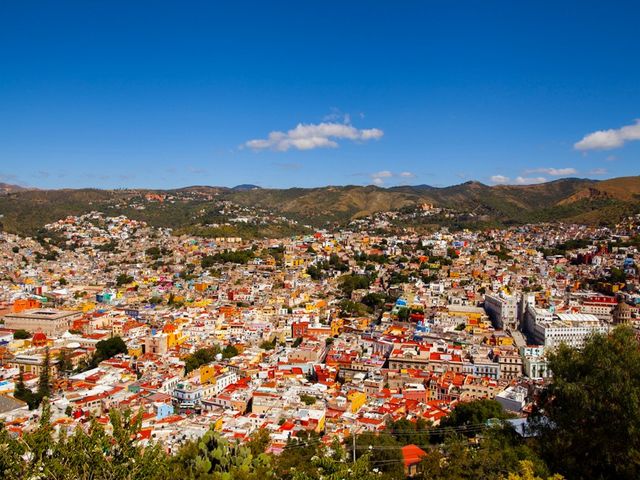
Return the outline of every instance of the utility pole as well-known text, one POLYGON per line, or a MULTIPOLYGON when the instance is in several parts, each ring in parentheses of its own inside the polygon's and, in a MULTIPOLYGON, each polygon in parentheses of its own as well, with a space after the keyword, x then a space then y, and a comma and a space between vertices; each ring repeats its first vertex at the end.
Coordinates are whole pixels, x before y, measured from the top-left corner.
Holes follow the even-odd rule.
POLYGON ((352 426, 352 453, 353 451, 352 459, 354 460, 352 460, 355 465, 356 461, 356 443, 355 428, 355 424, 353 428, 352 426))

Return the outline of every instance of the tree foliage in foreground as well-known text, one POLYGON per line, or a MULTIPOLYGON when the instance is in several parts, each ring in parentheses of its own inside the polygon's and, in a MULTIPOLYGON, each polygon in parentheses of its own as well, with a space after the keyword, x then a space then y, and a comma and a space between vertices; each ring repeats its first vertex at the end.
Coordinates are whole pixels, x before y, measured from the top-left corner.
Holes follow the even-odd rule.
POLYGON ((75 479, 133 479, 142 480, 164 478, 166 473, 166 455, 157 445, 143 448, 137 444, 136 435, 140 428, 141 416, 133 415, 129 412, 121 413, 115 410, 110 412, 110 424, 113 431, 113 435, 107 435, 103 426, 92 420, 86 431, 81 428, 71 432, 56 434, 50 420, 50 408, 45 400, 39 425, 34 431, 26 432, 20 439, 12 437, 7 430, 0 427, 0 478, 9 480, 36 479, 70 480, 75 479))
MULTIPOLYGON (((7 430, 0 427, 0 478, 11 480, 24 478, 138 480, 173 478, 189 480, 321 480, 349 478, 355 480, 400 480, 404 478, 400 449, 403 444, 392 435, 369 433, 356 436, 356 463, 351 462, 352 452, 336 442, 328 449, 316 434, 312 433, 291 439, 278 456, 264 453, 270 439, 266 431, 258 431, 244 446, 227 440, 211 429, 201 438, 189 441, 172 456, 154 443, 143 448, 137 441, 141 426, 141 416, 115 410, 110 412, 110 426, 113 433, 107 434, 104 427, 95 421, 69 432, 56 433, 50 421, 49 405, 45 400, 41 422, 34 431, 27 432, 19 439, 12 437, 7 430)), ((424 447, 429 453, 423 463, 424 479, 446 480, 483 478, 502 480, 513 474, 515 479, 547 478, 545 463, 510 429, 488 432, 475 445, 463 436, 451 438, 442 446, 424 447), (524 469, 521 462, 528 462, 524 469)), ((401 435, 408 435, 412 430, 403 428, 401 435)))
POLYGON ((640 348, 633 329, 626 327, 618 327, 608 335, 594 335, 581 351, 563 345, 549 356, 549 366, 553 373, 553 381, 545 392, 541 404, 541 417, 549 420, 540 422, 542 433, 540 446, 551 467, 569 478, 635 479, 640 478, 640 348))
POLYGON ((470 443, 469 439, 464 436, 449 436, 442 446, 432 449, 422 463, 422 480, 473 480, 477 479, 502 480, 506 478, 511 474, 521 472, 521 462, 527 462, 533 474, 541 478, 547 478, 549 473, 545 463, 531 446, 524 441, 509 427, 490 429, 481 435, 475 443, 470 443))
POLYGON ((188 442, 169 461, 169 474, 167 478, 173 478, 203 480, 207 479, 216 480, 271 480, 276 478, 271 463, 271 457, 263 452, 259 452, 259 448, 255 449, 250 445, 241 445, 230 442, 217 434, 214 430, 209 430, 202 438, 188 442))
POLYGON ((433 480, 475 479, 514 480, 538 480, 550 478, 550 472, 558 472, 569 479, 640 479, 640 348, 633 329, 621 326, 608 335, 595 335, 581 351, 562 346, 548 356, 554 378, 539 402, 539 437, 525 439, 508 426, 484 428, 474 432, 467 427, 501 415, 493 402, 482 401, 459 405, 452 416, 438 432, 449 431, 442 444, 428 425, 401 421, 390 423, 387 431, 356 436, 356 463, 351 462, 352 452, 336 443, 328 449, 315 432, 290 440, 280 455, 265 454, 269 439, 265 431, 259 432, 244 446, 225 440, 212 430, 202 438, 187 442, 171 457, 153 443, 143 448, 137 441, 142 417, 114 410, 110 412, 110 435, 95 421, 69 432, 56 433, 51 423, 48 402, 43 400, 41 423, 18 439, 0 426, 0 479, 103 479, 122 480, 173 478, 227 480, 258 480, 383 479, 403 479, 401 447, 413 442, 427 452, 418 478, 433 480))

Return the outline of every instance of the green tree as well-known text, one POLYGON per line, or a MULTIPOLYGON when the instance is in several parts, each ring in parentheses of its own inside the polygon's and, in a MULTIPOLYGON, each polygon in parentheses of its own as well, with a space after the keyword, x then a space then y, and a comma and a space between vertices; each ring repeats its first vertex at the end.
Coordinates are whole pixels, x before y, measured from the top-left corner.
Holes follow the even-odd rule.
POLYGON ((96 345, 96 350, 89 361, 80 362, 77 369, 79 371, 84 371, 98 366, 100 362, 111 358, 119 354, 123 354, 128 352, 128 348, 120 336, 116 336, 105 340, 99 341, 96 345))
POLYGON ((318 399, 314 396, 305 394, 301 394, 299 397, 301 401, 307 405, 312 405, 316 403, 318 399))
POLYGON ((15 398, 24 402, 28 405, 30 409, 33 409, 35 405, 35 400, 33 392, 26 385, 24 381, 24 373, 20 369, 18 380, 15 387, 14 394, 15 398))
POLYGON ((339 305, 341 310, 342 315, 355 316, 364 316, 370 313, 369 308, 364 304, 359 302, 355 302, 347 299, 342 299, 339 305))
POLYGON ((553 374, 552 381, 542 398, 538 424, 542 434, 540 446, 552 469, 570 478, 631 479, 640 478, 640 350, 634 330, 625 326, 614 329, 609 335, 595 335, 587 341, 583 349, 579 350, 562 345, 548 356, 549 367, 553 374))
POLYGON ((336 458, 333 456, 316 456, 312 457, 310 463, 311 469, 303 471, 296 471, 292 476, 292 480, 340 480, 344 479, 363 480, 379 480, 391 477, 385 476, 383 478, 381 469, 370 461, 369 455, 363 455, 358 458, 355 463, 345 461, 345 458, 336 458))
POLYGON ((441 422, 440 427, 454 427, 475 426, 486 423, 490 419, 504 419, 510 417, 498 402, 494 400, 484 399, 467 402, 459 402, 448 417, 444 418, 441 422))
POLYGON ((267 350, 274 350, 277 343, 276 339, 274 339, 271 341, 265 340, 258 346, 262 349, 267 350))
POLYGON ((430 440, 429 424, 426 420, 419 418, 414 422, 404 418, 390 422, 387 426, 387 431, 391 433, 398 443, 403 446, 410 444, 414 444, 423 447, 429 444, 430 440))
POLYGON ((54 435, 54 430, 51 424, 51 415, 48 400, 42 403, 42 416, 38 427, 32 431, 25 431, 20 440, 10 436, 0 425, 0 478, 8 480, 29 479, 81 479, 146 480, 167 478, 167 456, 157 445, 152 444, 142 448, 137 442, 137 435, 141 427, 141 415, 134 415, 129 411, 121 413, 116 410, 110 410, 110 424, 113 434, 109 436, 102 425, 93 420, 86 431, 81 427, 67 434, 63 431, 58 435, 54 435))
POLYGON ((383 307, 385 303, 388 299, 386 294, 382 293, 377 293, 371 292, 373 293, 369 293, 363 297, 362 302, 365 305, 372 308, 379 308, 383 307))
POLYGON ((204 256, 201 261, 201 266, 203 269, 207 269, 221 263, 226 263, 228 262, 238 264, 246 264, 255 257, 255 252, 250 249, 245 250, 232 251, 226 250, 212 255, 204 256))
POLYGON ((421 478, 425 480, 474 480, 478 479, 503 480, 509 473, 518 471, 522 461, 529 461, 536 476, 547 477, 548 473, 546 465, 532 449, 509 427, 498 427, 486 431, 471 444, 465 436, 453 435, 448 437, 443 445, 438 448, 431 449, 421 463, 421 478))
POLYGON ((611 270, 607 280, 612 283, 623 283, 625 282, 627 278, 625 273, 624 270, 614 267, 611 270))
POLYGON ((127 346, 120 336, 115 336, 106 340, 100 341, 96 344, 96 356, 98 359, 98 363, 103 360, 109 359, 119 354, 123 354, 128 352, 127 346))
POLYGON ((116 285, 118 286, 122 286, 127 284, 133 282, 134 278, 132 276, 128 275, 125 273, 120 273, 116 278, 116 285))
POLYGON ((237 348, 233 345, 230 344, 226 346, 225 347, 222 352, 222 356, 226 359, 231 358, 239 354, 239 352, 237 348))
POLYGON ((11 435, 9 433, 2 422, 0 422, 0 478, 10 480, 21 479, 25 477, 18 476, 18 466, 25 462, 21 456, 23 454, 17 440, 11 435))
MULTIPOLYGON (((356 458, 367 456, 372 465, 376 465, 381 471, 392 478, 404 478, 401 448, 403 445, 397 442, 393 435, 387 434, 378 434, 370 432, 366 432, 356 436, 355 446, 356 458)), ((353 441, 351 437, 345 439, 347 458, 353 458, 353 441)))
MULTIPOLYGON (((535 475, 533 462, 528 460, 524 460, 520 462, 520 466, 518 472, 510 472, 506 480, 544 480, 542 477, 535 475)), ((563 476, 559 474, 555 474, 552 476, 547 478, 547 480, 563 480, 563 476)))
POLYGON ((209 430, 203 437, 198 440, 191 441, 184 445, 169 462, 169 478, 175 478, 201 480, 209 479, 216 480, 267 480, 276 478, 271 465, 271 457, 263 453, 254 455, 249 447, 229 442, 213 430, 209 430))
POLYGON ((256 456, 265 453, 266 449, 271 441, 270 435, 267 429, 261 428, 254 432, 246 444, 246 445, 254 456, 256 456))
POLYGON ((14 339, 18 340, 27 339, 31 337, 31 335, 28 331, 21 329, 19 329, 15 331, 13 335, 14 339))
POLYGON ((454 432, 469 437, 474 437, 484 429, 489 419, 504 419, 508 418, 512 415, 507 413, 496 400, 482 399, 468 402, 459 402, 450 414, 441 421, 437 433, 431 434, 431 442, 435 443, 439 443, 444 441, 446 437, 454 432))
POLYGON ((323 269, 318 266, 312 265, 306 269, 306 273, 314 280, 319 280, 324 277, 324 274, 323 269))
POLYGON ((317 470, 312 463, 312 458, 324 455, 324 447, 316 433, 306 433, 299 436, 289 438, 282 452, 275 458, 275 474, 278 479, 289 480, 295 478, 306 478, 300 475, 309 475, 311 476, 317 474, 317 470))
POLYGON ((70 373, 74 368, 73 363, 70 356, 68 351, 64 348, 60 350, 58 356, 58 360, 57 369, 61 374, 66 375, 70 373))
POLYGON ((49 398, 51 394, 50 357, 50 353, 48 347, 45 350, 45 355, 39 378, 38 387, 36 394, 39 404, 45 397, 49 398))
POLYGON ((408 308, 406 307, 402 307, 398 310, 397 315, 398 321, 405 322, 409 320, 410 312, 408 308))
POLYGON ((187 374, 203 365, 213 362, 215 360, 218 353, 221 353, 219 345, 214 345, 214 346, 207 348, 200 349, 185 358, 185 374, 187 374))
POLYGON ((339 287, 342 291, 345 297, 350 297, 353 291, 359 289, 365 289, 369 288, 370 284, 370 278, 366 275, 351 274, 347 274, 340 277, 339 283, 339 287))

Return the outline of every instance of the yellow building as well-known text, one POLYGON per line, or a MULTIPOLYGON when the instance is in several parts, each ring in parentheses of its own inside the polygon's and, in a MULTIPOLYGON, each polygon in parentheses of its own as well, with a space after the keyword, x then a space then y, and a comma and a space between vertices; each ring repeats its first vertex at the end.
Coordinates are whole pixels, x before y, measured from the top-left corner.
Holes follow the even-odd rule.
POLYGON ((92 302, 86 302, 82 304, 81 308, 84 314, 85 313, 90 312, 96 308, 96 304, 92 302))
POLYGON ((360 410, 365 403, 367 398, 365 392, 352 391, 347 395, 347 399, 351 402, 350 409, 351 413, 355 414, 360 410))
POLYGON ((188 337, 183 331, 180 325, 168 323, 163 327, 163 331, 167 336, 167 348, 170 349, 177 346, 181 345, 187 341, 188 337))
POLYGON ((134 346, 130 346, 128 349, 128 355, 136 358, 142 356, 143 351, 142 350, 142 346, 140 345, 136 345, 134 346))
POLYGON ((214 430, 218 432, 222 431, 223 426, 224 424, 223 420, 223 416, 221 416, 218 418, 213 423, 214 430))
POLYGON ((332 320, 331 325, 331 336, 335 336, 339 335, 344 325, 344 319, 340 318, 337 318, 332 320))
POLYGON ((284 265, 287 267, 298 267, 302 266, 306 263, 305 262, 304 258, 295 256, 290 254, 285 254, 284 257, 284 265))
POLYGON ((218 370, 214 364, 207 364, 209 365, 204 365, 199 368, 200 382, 201 384, 214 383, 216 378, 217 372, 218 370))
POLYGON ((450 316, 461 317, 465 317, 469 321, 473 320, 477 322, 481 320, 486 317, 486 313, 483 308, 470 306, 460 305, 449 305, 447 309, 450 316))
POLYGON ((367 329, 370 323, 371 319, 368 317, 360 317, 356 319, 356 325, 358 329, 363 331, 367 329))

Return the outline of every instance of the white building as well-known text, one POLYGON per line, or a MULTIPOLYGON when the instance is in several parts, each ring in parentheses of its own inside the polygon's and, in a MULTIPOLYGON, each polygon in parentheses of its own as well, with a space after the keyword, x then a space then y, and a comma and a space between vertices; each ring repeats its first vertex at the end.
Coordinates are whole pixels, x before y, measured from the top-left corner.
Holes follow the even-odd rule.
POLYGON ((609 326, 601 322, 596 316, 587 314, 571 314, 561 313, 559 314, 554 314, 551 320, 539 320, 535 322, 531 333, 536 342, 548 348, 553 348, 563 343, 571 347, 581 348, 589 337, 596 333, 605 333, 609 331, 609 326))
POLYGON ((595 295, 585 298, 579 308, 581 313, 596 315, 600 321, 613 322, 612 312, 618 303, 615 297, 611 297, 599 295, 595 295))
POLYGON ((531 302, 527 301, 525 308, 523 319, 523 329, 525 333, 529 335, 530 338, 535 338, 534 332, 536 324, 543 323, 548 323, 552 321, 554 314, 552 310, 550 309, 539 308, 535 306, 535 301, 531 302))
POLYGON ((506 410, 514 412, 520 412, 526 404, 527 392, 525 388, 518 386, 510 386, 496 395, 495 400, 502 405, 502 407, 506 410))
POLYGON ((484 307, 495 328, 516 330, 518 326, 518 300, 516 295, 506 295, 503 291, 498 294, 485 294, 484 307))
POLYGON ((525 375, 530 378, 536 380, 542 379, 550 376, 550 372, 548 372, 547 360, 544 356, 544 346, 540 345, 528 345, 520 348, 520 354, 523 359, 523 370, 525 375))
POLYGON ((205 399, 218 395, 228 386, 238 381, 238 375, 234 372, 227 372, 216 377, 212 383, 200 384, 188 380, 177 384, 172 394, 173 400, 183 408, 200 406, 201 402, 205 399))

